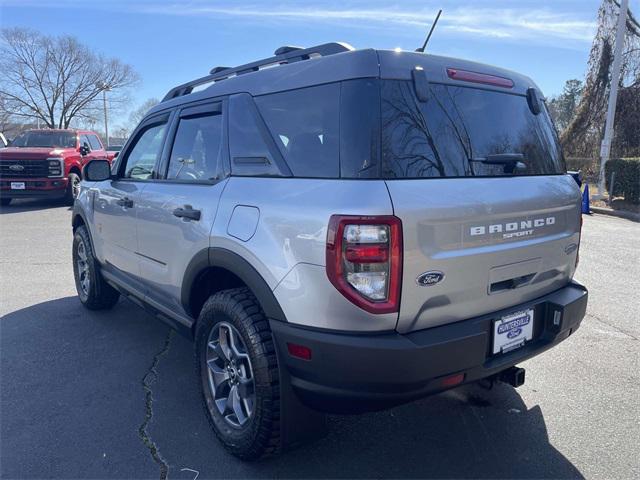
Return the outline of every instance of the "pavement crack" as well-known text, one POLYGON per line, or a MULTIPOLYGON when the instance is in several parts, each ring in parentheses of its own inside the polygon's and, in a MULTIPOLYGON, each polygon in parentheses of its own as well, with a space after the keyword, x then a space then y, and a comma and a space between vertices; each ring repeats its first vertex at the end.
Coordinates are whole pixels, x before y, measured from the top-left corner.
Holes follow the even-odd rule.
POLYGON ((142 379, 142 384, 145 394, 145 415, 144 420, 138 429, 139 436, 144 444, 148 449, 154 461, 160 467, 160 479, 163 480, 167 479, 169 465, 162 456, 158 447, 149 434, 148 427, 153 417, 153 397, 152 384, 157 380, 158 376, 157 368, 161 357, 168 352, 173 334, 173 329, 169 329, 162 348, 154 357, 151 366, 142 379))
POLYGON ((605 325, 619 333, 637 341, 640 339, 630 332, 606 321, 599 316, 592 313, 587 313, 587 317, 588 316, 605 325))

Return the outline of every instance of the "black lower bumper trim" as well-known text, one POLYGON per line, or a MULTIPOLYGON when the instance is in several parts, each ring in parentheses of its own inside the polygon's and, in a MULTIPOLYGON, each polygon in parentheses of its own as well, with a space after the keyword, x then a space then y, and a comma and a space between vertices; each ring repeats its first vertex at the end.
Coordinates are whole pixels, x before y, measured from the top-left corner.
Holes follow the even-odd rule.
POLYGON ((427 329, 403 335, 395 332, 379 334, 349 334, 313 330, 278 321, 270 321, 278 349, 281 368, 286 368, 291 376, 291 384, 304 402, 317 409, 329 412, 356 412, 380 409, 451 388, 443 379, 455 374, 463 374, 465 384, 492 376, 542 352, 564 340, 578 328, 586 312, 588 293, 585 287, 573 282, 563 288, 535 300, 498 312, 447 325, 427 329), (520 348, 504 354, 493 355, 491 349, 493 338, 493 320, 509 313, 530 308, 535 309, 534 338, 520 348), (312 360, 302 360, 288 354, 287 343, 303 345, 312 350, 312 360))

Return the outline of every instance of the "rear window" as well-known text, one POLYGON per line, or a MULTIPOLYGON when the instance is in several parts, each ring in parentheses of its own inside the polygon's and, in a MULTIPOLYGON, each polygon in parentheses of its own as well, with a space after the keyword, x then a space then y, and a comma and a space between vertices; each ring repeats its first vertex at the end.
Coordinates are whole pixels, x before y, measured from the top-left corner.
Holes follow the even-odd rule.
POLYGON ((430 84, 430 96, 426 102, 421 102, 416 98, 412 82, 386 80, 381 82, 381 110, 382 132, 381 139, 382 161, 382 177, 387 178, 411 178, 559 174, 565 171, 564 161, 559 148, 554 128, 545 109, 536 116, 530 110, 525 96, 504 93, 481 89, 438 84, 430 84), (492 164, 500 154, 520 158, 521 162, 517 171, 511 171, 502 164, 492 164))

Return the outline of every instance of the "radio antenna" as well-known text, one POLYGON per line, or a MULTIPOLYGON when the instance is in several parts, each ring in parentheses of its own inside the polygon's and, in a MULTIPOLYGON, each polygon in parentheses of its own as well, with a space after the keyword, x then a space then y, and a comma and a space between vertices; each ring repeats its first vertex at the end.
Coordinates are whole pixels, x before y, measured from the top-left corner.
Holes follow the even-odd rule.
POLYGON ((426 47, 429 41, 437 23, 441 15, 442 11, 442 9, 441 8, 438 12, 424 43, 421 47, 415 50, 415 51, 420 53, 424 53, 426 47))

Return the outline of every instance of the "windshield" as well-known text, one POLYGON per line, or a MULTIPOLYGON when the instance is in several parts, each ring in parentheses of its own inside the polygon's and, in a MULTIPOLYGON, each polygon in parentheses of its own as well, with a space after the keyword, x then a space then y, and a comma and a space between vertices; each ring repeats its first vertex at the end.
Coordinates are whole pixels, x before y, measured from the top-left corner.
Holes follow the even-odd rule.
POLYGON ((76 148, 76 137, 75 133, 66 131, 31 131, 29 132, 25 132, 19 135, 11 142, 10 146, 15 147, 39 147, 62 148, 76 148))
POLYGON ((407 81, 386 80, 381 82, 382 146, 383 178, 410 178, 560 174, 566 171, 554 128, 545 108, 536 116, 530 110, 525 96, 498 92, 483 89, 437 84, 430 84, 430 95, 427 101, 421 102, 416 98, 412 83, 407 81))

